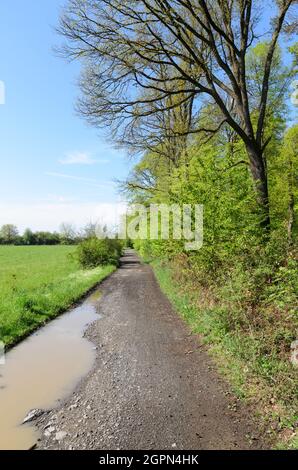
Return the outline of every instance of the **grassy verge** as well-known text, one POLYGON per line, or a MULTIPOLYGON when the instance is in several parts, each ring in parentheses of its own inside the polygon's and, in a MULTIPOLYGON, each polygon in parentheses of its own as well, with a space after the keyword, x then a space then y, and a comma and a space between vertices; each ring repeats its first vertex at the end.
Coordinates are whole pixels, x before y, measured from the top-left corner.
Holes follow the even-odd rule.
POLYGON ((72 255, 74 247, 68 246, 42 246, 26 247, 0 246, 0 340, 4 342, 6 346, 10 346, 49 320, 67 309, 79 299, 90 289, 114 271, 116 267, 109 265, 87 270, 81 269, 72 255))
POLYGON ((194 333, 200 334, 203 342, 208 345, 209 351, 214 358, 219 370, 229 381, 236 395, 253 405, 260 420, 264 427, 264 432, 268 433, 274 443, 274 447, 291 449, 298 448, 297 426, 298 422, 297 401, 297 371, 293 371, 289 363, 273 354, 266 354, 263 349, 271 333, 272 341, 276 341, 276 332, 279 326, 275 324, 271 325, 271 331, 256 333, 256 330, 247 331, 241 327, 241 322, 237 325, 231 325, 228 320, 231 315, 231 305, 225 305, 224 301, 219 302, 215 300, 211 293, 197 285, 195 292, 175 280, 175 269, 168 264, 157 260, 151 263, 162 290, 170 300, 178 312, 189 325, 194 333))

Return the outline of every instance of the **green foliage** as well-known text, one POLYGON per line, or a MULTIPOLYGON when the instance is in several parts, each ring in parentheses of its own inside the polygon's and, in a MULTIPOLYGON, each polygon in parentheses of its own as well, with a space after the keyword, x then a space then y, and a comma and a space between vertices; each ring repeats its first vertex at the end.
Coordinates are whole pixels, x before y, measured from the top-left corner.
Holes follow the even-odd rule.
POLYGON ((122 252, 122 245, 120 241, 116 239, 107 239, 109 238, 102 239, 94 238, 90 238, 80 243, 76 249, 75 256, 78 260, 80 264, 83 268, 87 268, 94 267, 101 265, 106 265, 110 264, 117 265, 122 252))
MULTIPOLYGON (((295 74, 295 70, 283 64, 282 50, 279 45, 275 50, 271 67, 271 71, 269 85, 269 92, 268 101, 269 113, 274 110, 275 116, 284 110, 285 106, 284 98, 287 92, 288 87, 284 85, 289 85, 291 79, 295 74)), ((269 42, 260 42, 250 50, 246 57, 247 76, 249 92, 252 98, 251 106, 252 104, 256 109, 259 103, 264 74, 265 65, 269 47, 269 42)))
POLYGON ((298 42, 296 42, 291 46, 289 47, 289 51, 293 56, 294 65, 296 68, 297 70, 298 64, 298 42))
POLYGON ((8 346, 69 307, 87 291, 113 271, 115 267, 111 265, 86 270, 82 270, 73 256, 75 248, 70 246, 19 247, 11 246, 0 246, 0 339, 8 346))
POLYGON ((6 224, 1 227, 0 234, 0 243, 5 244, 13 244, 17 242, 18 238, 18 230, 16 226, 12 224, 6 224))

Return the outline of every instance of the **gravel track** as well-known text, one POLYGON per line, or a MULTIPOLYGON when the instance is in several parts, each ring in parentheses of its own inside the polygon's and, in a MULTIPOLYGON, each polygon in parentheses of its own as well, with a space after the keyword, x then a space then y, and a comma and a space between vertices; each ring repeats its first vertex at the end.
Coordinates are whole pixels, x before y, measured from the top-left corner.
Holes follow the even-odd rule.
POLYGON ((128 449, 183 449, 255 449, 263 447, 262 440, 256 425, 251 419, 252 413, 233 396, 224 380, 219 377, 211 360, 196 336, 191 334, 188 328, 175 312, 159 288, 150 266, 142 264, 134 252, 128 249, 122 260, 120 269, 99 285, 103 295, 98 302, 98 308, 101 318, 91 325, 85 335, 97 348, 97 357, 93 369, 81 382, 73 394, 57 408, 39 418, 36 423, 41 432, 41 438, 36 446, 41 449, 128 449))

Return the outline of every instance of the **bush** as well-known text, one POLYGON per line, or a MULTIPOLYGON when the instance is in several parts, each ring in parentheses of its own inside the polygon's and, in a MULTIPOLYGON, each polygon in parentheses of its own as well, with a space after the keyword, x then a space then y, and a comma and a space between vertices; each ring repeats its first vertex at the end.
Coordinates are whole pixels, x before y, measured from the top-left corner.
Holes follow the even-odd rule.
POLYGON ((120 241, 115 239, 102 239, 93 238, 86 240, 79 244, 76 250, 75 255, 82 267, 87 268, 95 267, 99 265, 107 265, 109 264, 118 265, 120 257, 122 253, 122 245, 120 241))

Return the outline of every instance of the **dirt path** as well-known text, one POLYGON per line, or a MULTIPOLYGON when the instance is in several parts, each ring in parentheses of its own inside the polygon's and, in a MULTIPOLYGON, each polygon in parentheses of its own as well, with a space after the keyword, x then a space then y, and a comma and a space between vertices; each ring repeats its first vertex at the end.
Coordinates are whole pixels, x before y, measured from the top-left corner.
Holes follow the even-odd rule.
POLYGON ((209 357, 172 308, 160 290, 150 266, 140 264, 135 254, 129 250, 123 259, 121 268, 101 285, 103 295, 97 307, 102 317, 89 328, 86 335, 97 347, 97 358, 93 371, 84 379, 72 396, 57 409, 42 417, 37 424, 43 435, 37 448, 64 449, 241 449, 262 447, 260 436, 250 418, 250 412, 239 404, 231 395, 227 386, 218 376, 209 357))

